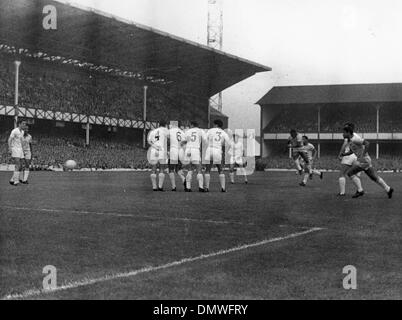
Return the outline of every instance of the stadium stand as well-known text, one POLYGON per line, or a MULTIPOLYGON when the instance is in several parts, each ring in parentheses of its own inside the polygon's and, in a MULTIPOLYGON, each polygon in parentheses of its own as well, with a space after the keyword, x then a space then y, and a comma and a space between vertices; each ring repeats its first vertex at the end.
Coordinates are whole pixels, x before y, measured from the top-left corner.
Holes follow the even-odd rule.
POLYGON ((7 143, 7 131, 13 127, 12 120, 15 110, 7 107, 14 107, 14 61, 21 61, 19 85, 19 107, 25 111, 25 116, 35 121, 33 136, 35 141, 34 162, 40 167, 58 166, 66 160, 75 159, 80 167, 129 168, 138 166, 147 167, 144 151, 138 147, 141 137, 137 131, 154 128, 159 120, 194 120, 205 127, 209 124, 208 98, 257 73, 271 71, 271 68, 142 25, 87 8, 51 0, 1 0, 0 5, 0 105, 1 117, 9 119, 0 126, 1 140, 1 162, 8 162, 7 143), (56 7, 60 24, 68 27, 60 28, 55 32, 38 32, 42 25, 44 7, 50 5, 56 7), (66 126, 76 121, 78 136, 67 130, 56 134, 52 131, 40 131, 38 122, 47 119, 54 128, 59 120, 66 126), (97 135, 95 129, 91 131, 90 146, 85 146, 82 124, 104 125, 103 134, 97 135), (109 137, 104 131, 107 126, 113 126, 113 130, 121 131, 128 130, 137 140, 126 141, 120 137, 109 137), (147 122, 143 121, 144 86, 147 86, 147 122), (118 121, 92 120, 93 116, 114 118, 118 121), (73 119, 72 113, 80 115, 73 119), (41 112, 30 112, 29 108, 41 112), (42 111, 49 111, 44 117, 42 111))
MULTIPOLYGON (((146 158, 146 151, 139 147, 130 143, 115 139, 109 140, 98 138, 94 138, 89 146, 86 146, 82 137, 70 135, 48 136, 50 135, 34 135, 33 156, 32 165, 35 170, 46 170, 50 168, 62 168, 66 159, 76 159, 79 168, 100 169, 145 169, 149 167, 146 158)), ((4 133, 0 135, 1 142, 0 151, 0 163, 9 163, 10 160, 7 145, 7 141, 8 135, 4 133)))
MULTIPOLYGON (((326 105, 321 108, 321 133, 337 133, 342 132, 343 125, 348 122, 358 123, 360 132, 376 132, 376 111, 374 107, 360 104, 346 106, 342 105, 326 105)), ((265 133, 285 133, 289 131, 289 128, 295 128, 305 133, 318 133, 317 116, 317 108, 294 105, 294 106, 284 106, 281 111, 264 130, 265 133)), ((399 128, 393 126, 391 121, 393 116, 394 108, 384 108, 385 112, 382 115, 382 120, 385 125, 381 129, 392 130, 386 132, 393 132, 399 128)))
MULTIPOLYGON (((64 112, 114 117, 125 119, 141 120, 143 113, 143 85, 128 78, 106 75, 99 72, 91 72, 70 66, 60 66, 54 63, 26 59, 22 62, 20 74, 20 106, 22 107, 64 112)), ((155 120, 165 119, 170 120, 184 120, 195 119, 200 120, 205 112, 205 104, 199 97, 181 94, 168 87, 154 86, 148 88, 148 120, 155 120), (179 119, 169 119, 173 114, 179 119)), ((14 72, 13 59, 12 55, 0 54, 0 104, 7 105, 13 105, 14 72)))

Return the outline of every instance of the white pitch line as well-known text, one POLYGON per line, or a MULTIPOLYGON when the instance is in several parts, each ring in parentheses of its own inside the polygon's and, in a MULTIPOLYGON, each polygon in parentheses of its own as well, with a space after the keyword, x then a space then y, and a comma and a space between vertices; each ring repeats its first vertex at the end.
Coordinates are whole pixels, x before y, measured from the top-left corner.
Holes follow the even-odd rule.
POLYGON ((255 223, 245 223, 237 221, 219 220, 209 220, 189 218, 167 217, 144 215, 129 214, 108 212, 81 211, 77 210, 59 209, 33 208, 19 207, 5 206, 1 206, 0 208, 11 210, 24 211, 32 211, 52 213, 69 213, 86 215, 89 214, 101 216, 121 217, 126 218, 139 218, 153 220, 158 220, 188 222, 202 223, 222 225, 230 225, 230 224, 246 226, 255 226, 255 223))
POLYGON ((154 267, 148 267, 128 272, 112 274, 106 275, 98 278, 88 279, 88 278, 78 281, 68 283, 51 290, 31 289, 19 294, 11 294, 4 297, 0 300, 6 300, 25 299, 45 294, 49 294, 92 285, 109 281, 133 277, 139 275, 167 269, 185 264, 225 255, 236 252, 258 247, 277 242, 292 239, 316 232, 323 230, 323 228, 311 228, 311 229, 301 232, 290 234, 286 236, 269 239, 250 244, 241 245, 236 247, 194 257, 187 258, 162 265, 154 267))

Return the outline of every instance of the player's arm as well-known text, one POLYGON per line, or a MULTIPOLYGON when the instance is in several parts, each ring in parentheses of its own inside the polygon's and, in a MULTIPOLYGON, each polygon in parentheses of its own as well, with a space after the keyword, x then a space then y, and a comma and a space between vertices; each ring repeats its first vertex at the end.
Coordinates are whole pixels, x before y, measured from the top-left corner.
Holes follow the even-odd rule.
POLYGON ((346 149, 347 144, 348 146, 348 141, 345 139, 343 144, 340 150, 338 157, 339 158, 341 159, 342 158, 344 153, 346 149))
POLYGON ((368 152, 370 146, 370 142, 366 140, 364 140, 363 142, 364 152, 363 150, 363 155, 366 155, 368 152))
POLYGON ((345 152, 346 147, 348 143, 348 142, 345 141, 344 145, 341 150, 341 152, 339 158, 341 158, 346 156, 350 156, 351 155, 355 153, 350 149, 348 152, 345 152))
POLYGON ((8 145, 10 152, 11 150, 11 146, 13 139, 14 141, 15 135, 14 131, 12 131, 9 137, 8 141, 8 145))
POLYGON ((151 131, 148 136, 148 139, 147 140, 149 145, 153 148, 158 150, 157 146, 155 144, 154 132, 151 131))
POLYGON ((202 143, 203 143, 207 144, 208 142, 208 134, 205 130, 201 129, 201 139, 202 143))
POLYGON ((227 145, 228 150, 233 150, 233 154, 234 152, 234 140, 230 139, 229 135, 225 132, 224 131, 223 137, 225 144, 226 147, 227 145))
POLYGON ((318 153, 315 147, 312 151, 312 159, 315 160, 317 156, 318 153))

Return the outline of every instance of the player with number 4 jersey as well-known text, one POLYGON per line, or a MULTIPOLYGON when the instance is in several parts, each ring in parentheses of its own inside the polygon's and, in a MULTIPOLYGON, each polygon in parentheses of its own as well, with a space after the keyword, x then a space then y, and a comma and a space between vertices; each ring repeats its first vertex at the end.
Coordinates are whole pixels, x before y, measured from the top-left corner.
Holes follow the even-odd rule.
POLYGON ((154 191, 163 191, 163 186, 165 177, 165 173, 164 173, 167 168, 168 159, 167 154, 167 144, 169 137, 169 131, 167 128, 167 123, 161 120, 159 128, 151 131, 148 137, 148 142, 151 146, 148 153, 148 162, 152 165, 152 169, 151 180, 154 191), (159 163, 159 183, 157 186, 157 167, 159 163))

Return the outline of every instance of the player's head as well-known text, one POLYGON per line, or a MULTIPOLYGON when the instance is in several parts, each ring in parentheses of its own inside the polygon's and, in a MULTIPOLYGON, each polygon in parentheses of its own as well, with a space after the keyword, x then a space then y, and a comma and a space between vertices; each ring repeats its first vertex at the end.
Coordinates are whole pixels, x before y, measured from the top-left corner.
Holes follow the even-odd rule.
POLYGON ((26 137, 29 132, 29 126, 27 125, 25 125, 24 130, 24 134, 26 137))
POLYGON ((18 128, 23 129, 27 126, 26 123, 27 122, 23 119, 19 119, 17 122, 17 124, 18 128))
POLYGON ((217 128, 223 129, 221 128, 223 128, 223 124, 222 120, 217 119, 217 120, 214 121, 213 124, 214 122, 214 127, 217 128))
POLYGON ((347 125, 345 127, 344 125, 343 131, 343 135, 345 139, 351 139, 353 137, 354 133, 354 131, 352 127, 347 125))
POLYGON ((165 120, 161 120, 159 123, 159 126, 162 127, 167 127, 167 122, 165 120))
POLYGON ((303 138, 303 144, 306 145, 309 143, 309 138, 306 136, 301 137, 303 138))
POLYGON ((190 127, 193 128, 198 128, 198 126, 199 126, 197 121, 191 121, 190 123, 190 127))
POLYGON ((294 138, 297 136, 297 131, 294 129, 293 128, 290 132, 291 137, 294 138))
POLYGON ((170 124, 170 128, 178 128, 179 126, 179 122, 177 121, 171 121, 170 124))
POLYGON ((350 122, 346 123, 345 123, 344 127, 348 127, 352 128, 353 131, 355 131, 355 124, 350 122))

